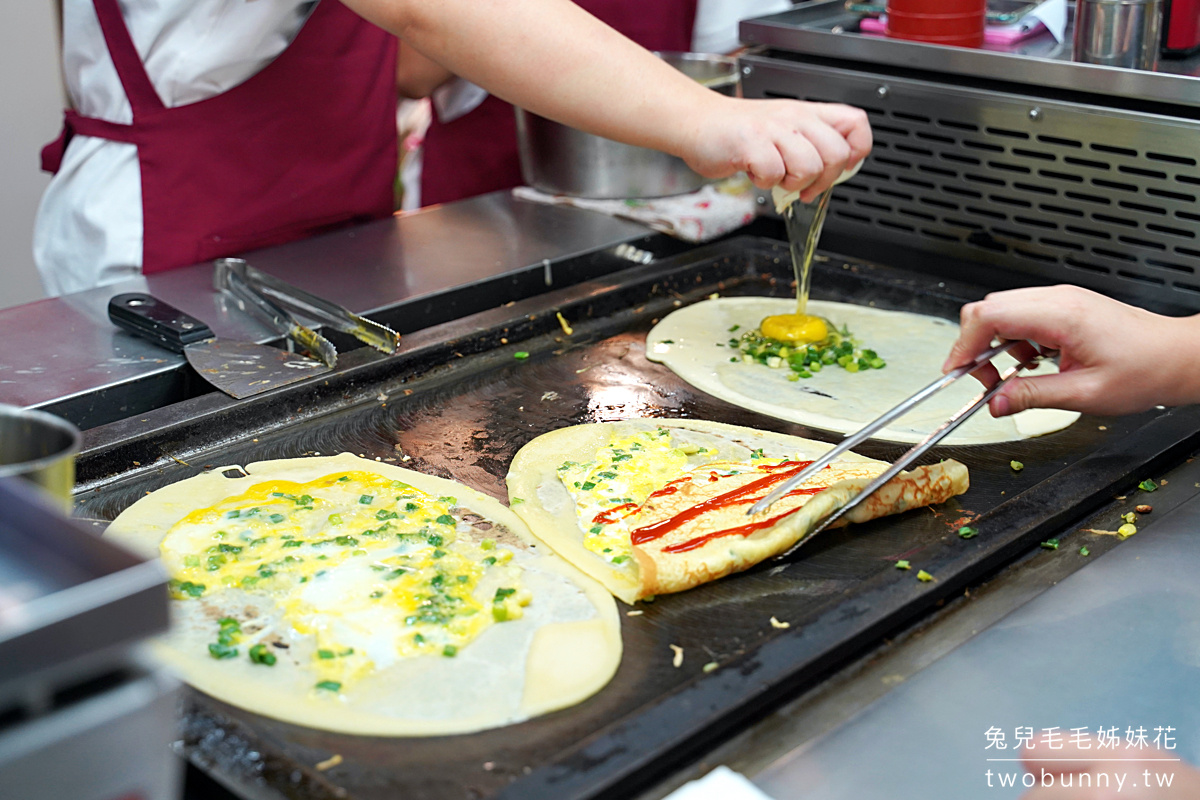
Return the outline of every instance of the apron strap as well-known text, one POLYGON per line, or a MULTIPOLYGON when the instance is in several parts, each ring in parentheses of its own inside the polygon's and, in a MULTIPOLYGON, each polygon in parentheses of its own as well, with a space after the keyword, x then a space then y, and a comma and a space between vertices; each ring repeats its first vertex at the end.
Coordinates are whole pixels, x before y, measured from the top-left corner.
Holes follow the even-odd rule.
POLYGON ((112 122, 95 118, 83 117, 73 110, 67 110, 64 115, 64 122, 62 130, 58 138, 44 147, 41 152, 41 169, 55 175, 60 168, 66 148, 75 134, 121 142, 137 144, 138 142, 134 126, 112 122))
POLYGON ((106 45, 133 111, 135 119, 142 114, 163 110, 165 106, 152 84, 134 44, 121 12, 118 0, 93 0, 106 45))

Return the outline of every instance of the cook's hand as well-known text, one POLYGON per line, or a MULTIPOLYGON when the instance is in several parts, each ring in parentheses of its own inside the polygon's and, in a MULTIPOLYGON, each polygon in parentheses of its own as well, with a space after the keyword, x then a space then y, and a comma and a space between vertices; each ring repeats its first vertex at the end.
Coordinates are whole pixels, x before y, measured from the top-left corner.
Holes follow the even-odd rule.
POLYGON ((810 202, 831 186, 844 170, 851 168, 870 153, 873 137, 865 112, 847 105, 786 100, 749 100, 716 96, 689 120, 682 156, 691 168, 708 178, 721 178, 744 170, 759 188, 768 189, 780 184, 788 192, 801 191, 801 202, 810 202))
MULTIPOLYGON (((1024 769, 1038 780, 1034 788, 1022 795, 1021 800, 1158 800, 1177 800, 1200 797, 1200 771, 1182 762, 1156 761, 1111 761, 1104 758, 1137 758, 1124 749, 1109 750, 1083 749, 1066 742, 1062 749, 1052 751, 1055 759, 1070 759, 1066 761, 1040 762, 1035 759, 1050 752, 1042 749, 1024 750, 1024 769), (1063 787, 1063 776, 1071 783, 1071 787, 1063 787), (1166 782, 1170 775, 1170 786, 1159 785, 1166 782)), ((1145 758, 1173 757, 1176 751, 1155 750, 1140 751, 1145 758)))
MULTIPOLYGON (((984 300, 964 306, 961 312, 961 333, 943 367, 944 372, 971 362, 996 340, 1032 340, 1044 348, 1061 350, 1060 374, 1014 378, 991 402, 992 416, 1001 417, 1030 408, 1060 408, 1098 414, 1126 414, 1144 410, 1156 404, 1177 405, 1200 401, 1200 379, 1196 378, 1195 359, 1200 358, 1200 317, 1169 318, 1124 304, 1074 285, 1020 289, 990 294, 984 300)), ((998 381, 997 369, 990 365, 975 372, 986 387, 998 381)), ((1029 357, 1033 351, 1029 345, 1020 345, 1012 353, 1017 358, 1029 357)))

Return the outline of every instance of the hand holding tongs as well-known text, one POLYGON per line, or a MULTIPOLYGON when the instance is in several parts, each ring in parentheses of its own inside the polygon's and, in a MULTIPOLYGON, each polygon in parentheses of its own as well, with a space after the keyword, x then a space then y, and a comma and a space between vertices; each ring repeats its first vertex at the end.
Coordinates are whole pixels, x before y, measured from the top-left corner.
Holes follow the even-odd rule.
MULTIPOLYGON (((856 432, 750 507, 748 515, 764 512, 779 499, 834 461, 843 453, 860 443, 948 385, 975 371, 995 357, 1021 344, 1022 339, 1001 343, 982 354, 972 363, 961 366, 945 374, 856 432)), ((994 385, 980 394, 907 452, 890 467, 871 482, 845 505, 827 517, 778 558, 786 558, 808 539, 827 528, 857 506, 955 429, 982 407, 1018 372, 1044 358, 1056 355, 1055 351, 1039 352, 1006 371, 994 385)))
POLYGON ((320 323, 352 335, 385 354, 393 354, 398 346, 400 335, 389 328, 351 312, 347 309, 253 268, 242 259, 224 258, 215 261, 214 287, 232 295, 244 309, 252 312, 268 325, 319 356, 331 368, 336 361, 336 351, 329 341, 297 321, 287 309, 301 314, 320 323))

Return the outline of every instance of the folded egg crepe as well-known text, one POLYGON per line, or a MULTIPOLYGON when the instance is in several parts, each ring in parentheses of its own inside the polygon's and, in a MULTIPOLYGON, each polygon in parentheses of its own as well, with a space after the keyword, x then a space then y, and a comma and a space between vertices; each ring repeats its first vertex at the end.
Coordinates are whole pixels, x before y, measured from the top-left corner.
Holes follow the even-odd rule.
MULTIPOLYGON (((751 505, 833 447, 826 443, 712 422, 692 420, 632 420, 570 427, 539 436, 516 453, 507 478, 511 508, 560 555, 605 585, 616 597, 628 603, 653 595, 682 591, 744 569, 790 548, 887 468, 889 464, 848 452, 759 515, 746 516, 751 505)), ((950 460, 901 473, 837 523, 861 522, 945 501, 968 490, 967 467, 950 460)))
POLYGON ((155 650, 193 686, 235 706, 300 725, 353 734, 399 736, 463 733, 507 724, 582 701, 609 682, 622 650, 615 603, 602 587, 538 543, 521 520, 494 499, 454 482, 343 454, 338 456, 269 461, 247 465, 244 477, 226 477, 222 468, 169 485, 140 499, 113 522, 106 535, 150 557, 160 557, 170 577, 172 625, 155 650))

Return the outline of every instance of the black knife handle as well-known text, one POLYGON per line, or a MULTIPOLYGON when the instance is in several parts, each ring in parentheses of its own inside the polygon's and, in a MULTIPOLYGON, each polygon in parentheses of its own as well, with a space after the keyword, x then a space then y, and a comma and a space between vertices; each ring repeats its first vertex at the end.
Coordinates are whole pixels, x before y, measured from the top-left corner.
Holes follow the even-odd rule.
POLYGON ((136 335, 146 338, 175 353, 183 353, 185 345, 214 338, 214 333, 206 324, 170 305, 144 293, 125 293, 112 297, 108 306, 108 316, 116 326, 136 335))

